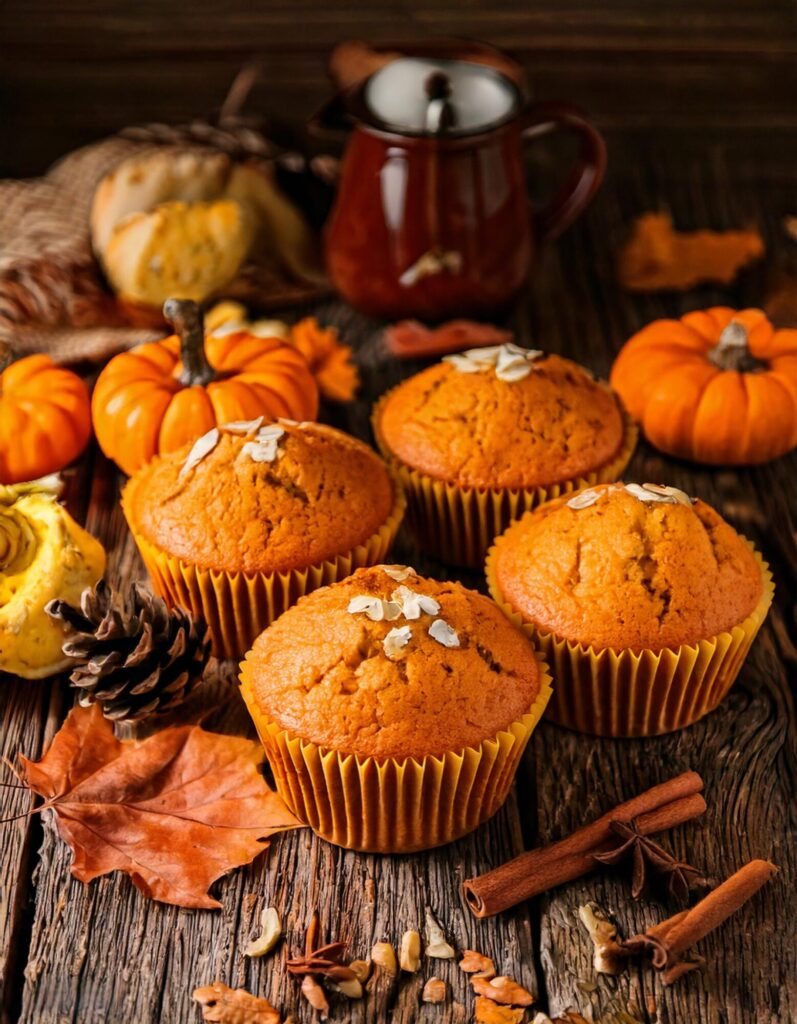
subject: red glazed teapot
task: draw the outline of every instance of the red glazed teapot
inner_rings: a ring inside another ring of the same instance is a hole
[[[458,60],[403,57],[392,61],[353,89],[336,97],[310,124],[317,129],[349,128],[351,133],[342,163],[339,191],[325,232],[327,267],[334,286],[350,304],[371,315],[392,318],[415,316],[431,320],[486,314],[506,306],[523,287],[539,244],[557,236],[583,211],[600,185],[607,160],[602,137],[576,109],[560,103],[526,104],[516,83],[487,65]],[[561,127],[577,132],[581,140],[580,157],[568,180],[547,208],[532,214],[527,195],[522,156],[523,145]]]

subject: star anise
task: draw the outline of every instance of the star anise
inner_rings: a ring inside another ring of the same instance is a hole
[[[696,868],[676,858],[661,846],[639,831],[634,820],[628,821],[612,820],[609,826],[612,832],[619,840],[618,845],[604,852],[593,854],[594,858],[604,864],[616,865],[630,857],[632,864],[632,897],[638,900],[646,889],[649,872],[659,876],[665,881],[669,895],[683,902],[687,900],[691,889],[704,887],[708,882]]]
[[[346,943],[334,942],[318,946],[319,922],[318,915],[314,914],[306,933],[304,954],[289,959],[286,964],[288,972],[296,976],[323,976],[338,982],[354,980],[356,977],[355,972],[341,960],[346,948]]]

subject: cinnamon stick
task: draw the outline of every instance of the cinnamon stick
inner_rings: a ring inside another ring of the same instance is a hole
[[[641,834],[647,835],[673,827],[700,815],[707,807],[700,793],[704,783],[696,772],[687,772],[650,789],[623,803],[564,839],[549,846],[524,853],[490,872],[463,882],[463,892],[467,903],[474,915],[480,918],[491,916],[555,887],[591,872],[599,866],[593,855],[611,848],[616,842],[610,827],[612,821],[634,821]]]
[[[757,859],[749,862],[708,894],[695,906],[651,927],[646,933],[664,942],[673,953],[680,954],[706,936],[740,908],[777,873],[777,867],[770,862]]]
[[[774,864],[763,860],[753,860],[745,865],[690,909],[681,912],[647,929],[645,933],[633,937],[620,944],[618,949],[633,953],[651,953],[653,966],[661,970],[664,983],[669,985],[684,974],[700,966],[703,962],[702,958],[683,959],[683,954],[743,906],[778,870]]]

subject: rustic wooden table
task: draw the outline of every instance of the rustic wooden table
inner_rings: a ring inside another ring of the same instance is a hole
[[[537,994],[538,1004],[555,1014],[571,1007],[596,1020],[615,1021],[620,1007],[641,1021],[671,1024],[770,1024],[797,1020],[797,856],[794,845],[797,810],[797,725],[790,683],[797,672],[797,629],[794,615],[797,563],[793,518],[797,505],[797,455],[755,470],[713,471],[666,460],[642,444],[629,470],[628,479],[668,481],[713,503],[762,549],[775,570],[777,600],[736,686],[720,708],[688,731],[647,741],[609,741],[580,736],[544,723],[533,735],[512,797],[494,819],[457,844],[423,855],[387,858],[343,852],[318,840],[307,830],[276,838],[268,854],[214,886],[224,910],[190,912],[149,902],[118,874],[85,886],[70,876],[70,851],[58,838],[49,815],[19,820],[0,828],[0,958],[4,1016],[31,1024],[149,1024],[186,1024],[200,1017],[189,996],[194,987],[218,978],[266,996],[298,1022],[312,1017],[285,971],[283,950],[256,962],[241,955],[264,906],[277,905],[287,928],[287,949],[297,946],[308,916],[317,908],[326,933],[348,940],[353,955],[365,956],[376,939],[396,942],[404,929],[419,926],[430,905],[460,948],[476,947]],[[791,260],[797,247],[784,233],[782,215],[796,212],[793,163],[733,149],[627,147],[588,216],[546,254],[512,322],[521,341],[568,355],[606,375],[613,353],[630,333],[655,317],[715,303],[760,305],[772,269]],[[721,879],[752,857],[768,857],[780,866],[780,875],[731,921],[701,944],[706,967],[665,990],[651,970],[636,968],[615,980],[593,976],[589,941],[577,921],[577,907],[589,898],[614,911],[624,934],[639,931],[662,916],[665,908],[654,902],[632,903],[626,883],[604,873],[576,882],[490,921],[476,921],[463,904],[458,883],[528,847],[557,838],[621,800],[684,769],[697,769],[705,778],[708,813],[667,837],[676,852]],[[702,288],[682,297],[633,297],[621,293],[614,278],[613,251],[632,215],[663,204],[682,227],[759,224],[770,246],[766,270],[755,270],[729,289]],[[144,575],[118,507],[118,476],[94,451],[69,477],[69,507],[108,547],[110,576],[118,582]],[[35,685],[8,678],[0,686],[3,754],[39,757],[73,701],[62,678]],[[375,989],[363,1002],[335,1004],[333,1020],[362,1022],[465,1021],[472,1019],[472,994],[454,963],[434,963],[451,984],[454,996],[443,1009],[420,1005],[421,973]],[[385,353],[378,324],[367,321],[337,302],[316,310],[355,344],[365,380],[359,402],[330,413],[330,421],[368,439],[370,406],[375,397],[418,365],[398,364]],[[220,729],[252,732],[235,688],[233,667],[222,667],[224,701],[210,722]],[[403,532],[394,556],[432,574],[447,576],[452,570],[421,557]],[[26,810],[28,798],[16,789],[2,792],[3,817]],[[478,575],[454,573],[469,585],[484,586]]]

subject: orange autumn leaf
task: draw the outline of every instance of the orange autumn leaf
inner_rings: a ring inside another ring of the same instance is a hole
[[[314,317],[306,317],[291,327],[288,340],[306,359],[324,397],[334,401],[350,401],[354,396],[360,384],[357,368],[352,360],[352,347],[340,343],[337,329],[333,327],[321,327]]]
[[[485,997],[477,996],[475,1003],[474,1021],[478,1024],[521,1024],[524,1018],[524,1009],[513,1009],[507,1006],[502,1006]]]
[[[224,983],[217,981],[212,984],[195,989],[191,997],[199,1003],[202,1009],[202,1019],[213,1024],[281,1024],[280,1014],[266,999],[254,996],[244,989],[232,989]]]
[[[39,763],[21,757],[24,778],[32,789],[46,800],[40,810],[53,809],[60,835],[73,849],[72,875],[85,882],[118,869],[127,873],[140,891],[156,900],[190,908],[220,908],[221,903],[207,894],[211,883],[234,868],[249,863],[266,848],[265,839],[273,833],[301,826],[258,771],[264,755],[259,744],[245,738],[209,733],[197,726],[170,727],[140,742],[120,741],[96,704],[88,708],[74,707]]]
[[[630,236],[618,254],[618,274],[621,285],[630,291],[686,290],[704,282],[730,283],[742,267],[763,257],[764,244],[758,232],[753,230],[679,232],[674,230],[671,217],[665,213],[646,213],[635,220]]]

